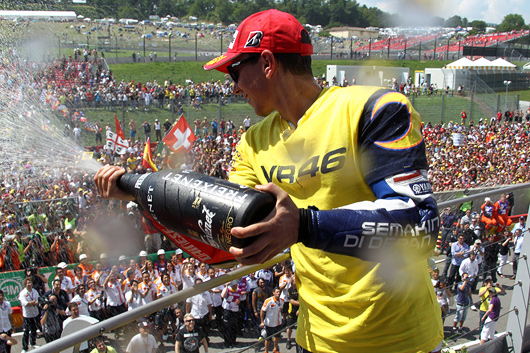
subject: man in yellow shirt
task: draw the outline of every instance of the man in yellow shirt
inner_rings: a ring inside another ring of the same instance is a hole
[[[505,289],[498,283],[494,284],[492,278],[486,278],[484,281],[484,285],[480,289],[478,294],[480,298],[480,305],[479,309],[480,313],[479,318],[479,326],[481,331],[485,321],[482,321],[482,318],[488,310],[490,303],[491,298],[490,297],[489,289],[494,287],[498,294],[505,294]]]
[[[312,47],[308,33],[293,16],[275,9],[250,15],[238,28],[227,52],[206,64],[204,69],[229,73],[234,83],[234,94],[243,95],[263,121],[250,127],[242,136],[233,158],[230,180],[274,195],[277,201],[275,209],[262,221],[244,228],[232,228],[232,235],[241,238],[254,237],[254,241],[245,248],[231,247],[230,251],[242,265],[261,263],[290,247],[295,267],[300,306],[296,341],[302,352],[440,352],[443,335],[440,309],[435,297],[428,271],[428,257],[435,247],[439,228],[438,212],[427,175],[425,144],[420,131],[421,118],[406,98],[397,92],[378,87],[361,86],[322,88],[315,82],[311,69]],[[105,166],[97,173],[95,179],[103,197],[131,199],[113,181],[125,172],[118,168]]]

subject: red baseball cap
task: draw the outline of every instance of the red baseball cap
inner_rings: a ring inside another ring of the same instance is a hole
[[[243,53],[260,53],[267,49],[274,53],[298,53],[304,56],[313,54],[313,47],[308,39],[308,43],[302,42],[302,34],[304,31],[309,39],[309,34],[295,17],[290,14],[273,9],[256,13],[248,17],[241,23],[237,29],[226,53],[210,61],[204,65],[204,70],[210,70],[215,69],[222,72],[227,73],[226,67],[230,62]]]

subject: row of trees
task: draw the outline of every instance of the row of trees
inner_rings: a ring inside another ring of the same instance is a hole
[[[274,8],[291,13],[302,22],[325,27],[342,26],[367,27],[390,27],[410,23],[410,18],[404,18],[398,14],[389,14],[374,7],[359,4],[356,0],[205,0],[88,0],[86,5],[73,4],[70,0],[64,0],[59,3],[55,0],[41,0],[37,2],[20,0],[15,2],[8,1],[0,4],[0,8],[7,9],[24,9],[71,10],[86,17],[95,18],[102,18],[106,17],[123,18],[147,19],[150,15],[157,15],[163,17],[169,15],[181,18],[189,16],[195,16],[208,22],[239,23],[250,14],[263,10]],[[447,19],[427,16],[420,19],[421,23],[415,20],[414,25],[420,25],[454,27],[460,26],[464,27],[473,26],[476,32],[483,32],[486,27],[486,23],[480,20],[470,21],[457,15]],[[496,28],[500,31],[507,31],[524,29],[528,28],[522,16],[518,14],[511,14],[506,16],[501,24]]]

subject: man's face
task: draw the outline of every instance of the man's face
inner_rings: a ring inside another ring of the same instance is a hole
[[[280,291],[279,289],[275,289],[273,295],[276,300],[278,300],[280,296]]]
[[[175,309],[175,314],[177,318],[182,319],[182,310],[180,309]]]
[[[193,330],[194,328],[195,323],[195,319],[189,317],[184,320],[186,327],[188,330],[189,331]]]
[[[458,242],[460,245],[463,244],[464,240],[464,238],[465,237],[461,236],[458,238]]]
[[[3,303],[4,299],[4,294],[0,293],[0,304]]]
[[[237,77],[237,84],[235,81],[234,93],[243,95],[243,97],[247,99],[249,104],[254,108],[255,113],[259,116],[266,116],[272,112],[275,108],[272,104],[265,101],[264,98],[268,96],[265,85],[263,84],[265,79],[262,72],[259,70],[260,66],[260,59],[255,60],[246,60],[252,55],[244,54],[236,58],[232,65],[239,63],[242,63],[232,69]]]
[[[61,278],[62,280],[63,276],[63,270],[59,268],[56,270],[56,273],[57,277]]]
[[[106,347],[105,343],[101,340],[100,340],[96,342],[96,347],[98,351],[98,352],[103,353],[106,351]]]
[[[61,283],[58,281],[54,281],[53,284],[53,288],[55,292],[58,292],[59,291],[61,287]]]
[[[76,304],[75,306],[72,306],[72,308],[70,310],[72,318],[76,318],[79,317],[79,308]]]

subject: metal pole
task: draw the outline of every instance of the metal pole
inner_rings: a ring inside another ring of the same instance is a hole
[[[508,94],[508,86],[509,85],[505,84],[506,88],[505,103],[505,111],[507,110]]]
[[[404,51],[404,60],[406,60],[407,43],[407,39],[405,37],[405,42],[404,46],[405,44]]]
[[[272,259],[262,264],[244,267],[238,269],[221,276],[179,292],[157,300],[132,310],[113,317],[76,332],[76,334],[63,337],[55,341],[51,342],[32,351],[36,353],[53,353],[60,352],[81,342],[92,339],[104,333],[107,333],[131,322],[142,318],[153,313],[177,303],[185,300],[190,297],[237,279],[263,268],[267,267],[286,260],[290,258],[290,253],[282,253],[277,255]]]
[[[115,51],[116,59],[116,63],[118,63],[118,47],[117,40],[117,36],[116,34],[115,41],[115,47],[116,45]]]
[[[171,33],[168,35],[169,39],[168,37],[169,41],[169,46],[168,61],[171,62],[171,37],[172,37]]]
[[[441,124],[443,124],[444,118],[444,104],[445,94],[442,94],[442,98],[441,111]]]
[[[195,61],[199,60],[198,59],[198,32],[196,32],[195,35]]]
[[[449,53],[450,39],[448,39],[447,44],[446,56],[446,60],[449,60]]]
[[[420,39],[419,45],[419,49],[418,60],[421,60],[421,46],[422,42]]]
[[[353,37],[351,37],[350,40],[350,59],[354,58],[353,57]]]
[[[333,36],[330,36],[330,41],[331,39],[330,46],[330,59],[333,60]]]
[[[390,60],[390,49],[391,41],[391,37],[389,37],[388,41],[387,56],[387,60]]]
[[[434,47],[433,60],[436,60],[436,56],[437,42],[437,38],[435,37]]]
[[[145,34],[144,32],[143,39],[143,62],[145,62],[146,53],[145,44]]]
[[[371,53],[371,49],[372,39],[370,36],[369,41],[369,49],[368,56],[370,59]]]
[[[527,320],[530,289],[530,269],[528,261],[528,255],[530,255],[530,241],[523,241],[520,256],[518,262],[516,277],[515,283],[519,285],[514,286],[512,294],[512,299],[508,310],[514,310],[509,313],[506,331],[509,334],[506,338],[508,345],[514,348],[512,351],[518,353],[523,351],[524,336]],[[530,223],[528,217],[523,234],[528,234]],[[528,211],[530,213],[530,206]]]

